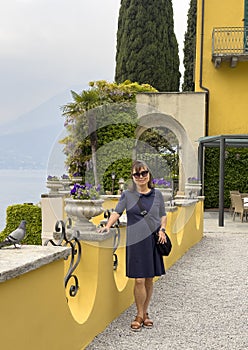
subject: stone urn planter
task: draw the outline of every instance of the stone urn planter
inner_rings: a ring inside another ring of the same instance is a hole
[[[68,179],[62,179],[60,180],[62,185],[62,190],[59,191],[62,193],[66,193],[64,194],[70,193],[70,185],[73,183],[72,180]]]
[[[190,183],[192,182],[188,182],[186,183],[185,184],[185,193],[186,197],[190,198],[194,198],[200,195],[200,192],[202,188],[202,184],[200,182]]]
[[[82,181],[82,177],[80,176],[73,176],[71,180],[72,183],[81,183]]]
[[[62,183],[58,180],[47,180],[46,183],[46,187],[50,190],[49,194],[59,194],[59,189],[60,191],[63,187]]]
[[[173,192],[171,187],[171,182],[162,177],[163,178],[155,178],[152,180],[154,187],[161,191],[162,194],[165,202],[167,202],[172,199],[173,195]]]
[[[72,228],[73,232],[79,231],[79,233],[87,232],[92,231],[96,231],[96,227],[93,223],[89,221],[91,218],[99,215],[103,212],[102,203],[105,202],[101,199],[78,199],[67,198],[65,201],[65,209],[67,216],[73,220],[74,224]]]
[[[172,194],[173,196],[172,189],[170,188],[157,188],[162,194],[165,202],[167,202],[172,199]]]

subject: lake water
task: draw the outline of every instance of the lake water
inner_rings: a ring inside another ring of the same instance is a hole
[[[14,170],[10,169],[8,170],[0,170],[0,181],[1,185],[0,198],[0,231],[2,231],[6,224],[6,210],[9,205],[18,204],[29,203],[33,203],[35,204],[39,202],[42,194],[44,193],[48,193],[46,186],[47,169],[37,170]]]

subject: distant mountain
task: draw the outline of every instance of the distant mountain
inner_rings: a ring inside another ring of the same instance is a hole
[[[61,106],[71,101],[70,90],[54,97],[28,113],[22,115],[17,119],[13,121],[1,124],[0,125],[0,169],[36,168],[46,168],[49,156],[57,141],[65,136],[64,119],[61,114]]]
[[[67,91],[53,97],[47,101],[37,107],[31,111],[21,115],[16,119],[11,121],[0,124],[0,136],[23,132],[30,131],[44,127],[54,125],[63,127],[64,120],[62,116],[61,107],[62,106],[67,103],[71,100],[70,91]]]

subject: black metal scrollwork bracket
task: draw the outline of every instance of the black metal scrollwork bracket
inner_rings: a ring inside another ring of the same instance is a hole
[[[116,270],[117,270],[118,264],[118,257],[116,253],[116,251],[119,245],[120,241],[120,230],[119,225],[120,227],[120,223],[119,218],[116,223],[111,227],[116,229],[116,230],[114,238],[113,247],[113,269]],[[104,213],[104,218],[108,220],[109,220],[111,213],[112,211],[113,213],[113,209],[110,211],[108,208]]]
[[[77,237],[79,236],[79,232],[76,232],[76,236],[74,235],[68,238],[66,232],[66,228],[71,229],[72,224],[70,217],[66,223],[61,220],[56,222],[55,229],[55,234],[58,238],[57,242],[51,239],[47,240],[44,245],[52,244],[54,246],[65,246],[63,247],[70,246],[71,248],[71,252],[70,259],[71,259],[68,271],[64,279],[65,289],[67,287],[69,280],[71,284],[69,291],[69,295],[72,297],[75,297],[77,293],[79,288],[79,284],[77,276],[73,273],[78,265],[80,261],[81,257],[81,245]],[[70,281],[72,279],[74,281]]]
[[[120,229],[118,225],[117,227],[117,223],[114,227],[116,228],[115,237],[114,235],[113,252],[113,269],[116,270],[117,270],[118,264],[118,257],[116,253],[116,251],[119,245],[120,241]]]

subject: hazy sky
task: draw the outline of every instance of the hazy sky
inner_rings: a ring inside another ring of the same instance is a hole
[[[36,107],[52,97],[70,89],[76,89],[81,90],[86,87],[89,81],[102,79],[110,81],[114,79],[117,25],[120,0],[0,0],[0,122],[14,119]],[[184,36],[186,30],[188,9],[190,0],[172,0],[174,12],[175,31],[179,45],[181,62]]]

